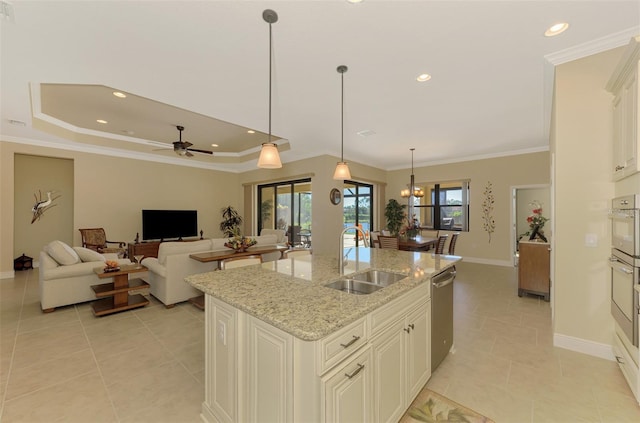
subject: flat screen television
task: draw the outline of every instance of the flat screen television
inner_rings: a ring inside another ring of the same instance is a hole
[[[180,238],[197,236],[198,231],[197,210],[142,210],[142,236],[143,240],[159,240],[180,239]]]

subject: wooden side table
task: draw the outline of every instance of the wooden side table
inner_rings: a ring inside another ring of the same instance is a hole
[[[545,301],[550,301],[550,243],[520,240],[519,245],[518,276],[518,296],[522,297],[525,293],[543,296]]]
[[[100,279],[104,279],[113,277],[113,283],[108,283],[93,285],[91,287],[99,300],[93,302],[92,304],[94,315],[98,316],[102,316],[118,312],[145,306],[149,304],[149,300],[140,294],[133,295],[129,295],[129,291],[135,289],[148,288],[149,284],[140,278],[129,280],[129,274],[148,271],[146,267],[136,264],[120,265],[120,270],[112,272],[105,272],[103,268],[95,268],[94,271]]]

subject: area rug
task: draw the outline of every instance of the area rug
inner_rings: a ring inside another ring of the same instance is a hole
[[[434,422],[442,423],[446,422],[467,423],[494,423],[492,420],[441,395],[435,392],[425,388],[421,392],[416,398],[400,421],[400,423],[422,422]]]

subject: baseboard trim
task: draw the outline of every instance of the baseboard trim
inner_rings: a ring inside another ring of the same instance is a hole
[[[613,361],[615,361],[612,345],[600,343],[557,333],[554,333],[554,346],[589,355]]]
[[[8,271],[6,272],[0,272],[0,279],[7,279],[14,278],[15,276],[15,271]]]
[[[506,267],[514,267],[514,263],[509,260],[498,260],[478,258],[463,256],[462,259],[463,262],[467,262],[481,264],[494,265]]]

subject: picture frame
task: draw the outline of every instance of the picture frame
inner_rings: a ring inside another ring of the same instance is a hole
[[[330,197],[329,195],[330,200],[333,205],[337,205],[341,203],[342,196],[341,192],[337,188],[333,188],[330,192]]]

